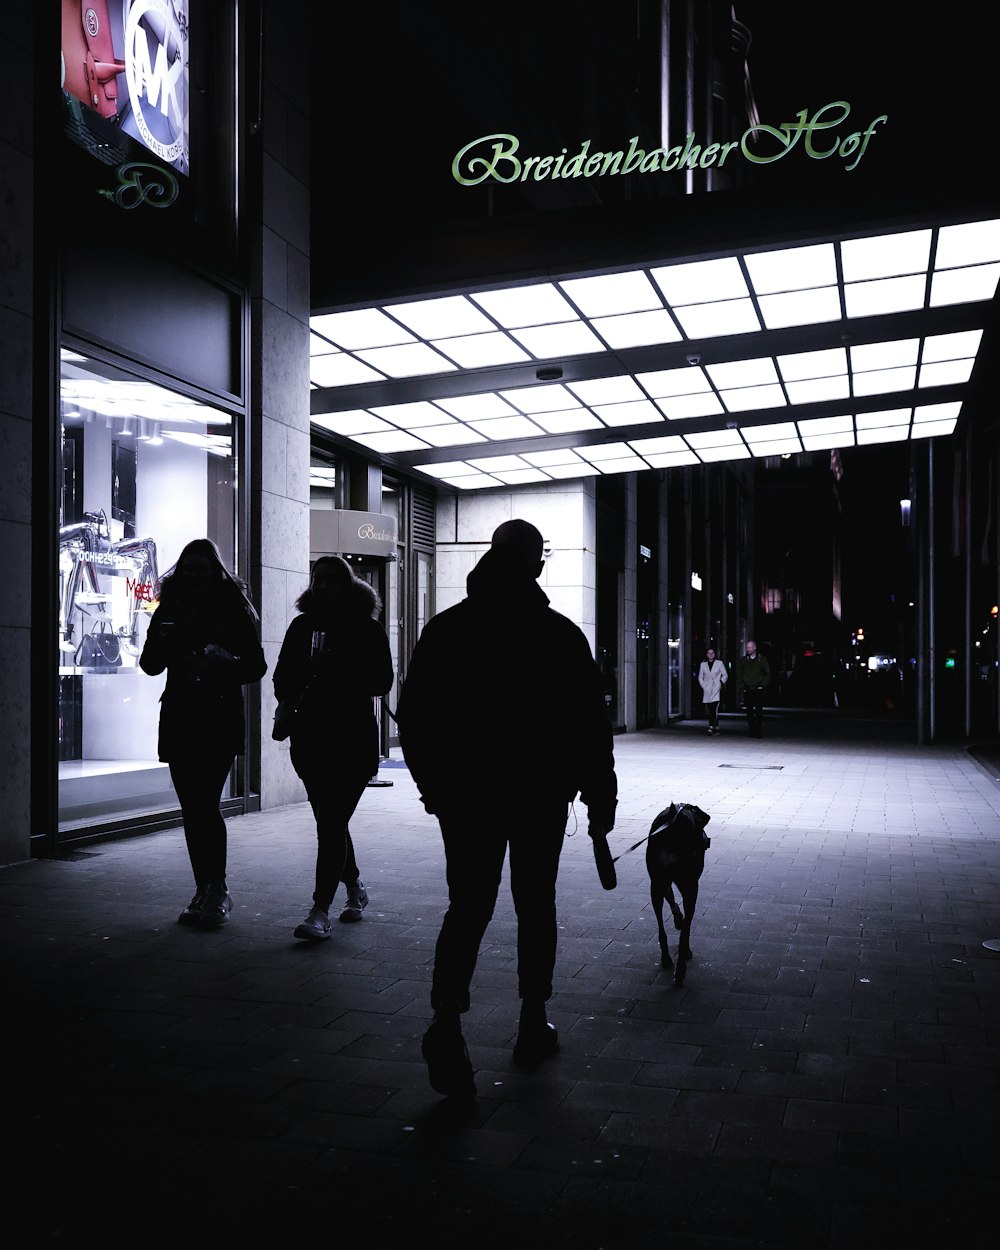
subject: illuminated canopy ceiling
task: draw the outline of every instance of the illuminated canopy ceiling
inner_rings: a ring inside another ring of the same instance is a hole
[[[1000,219],[994,217],[884,233],[854,234],[602,272],[330,312],[311,317],[312,423],[392,463],[464,490],[934,437],[953,433],[961,416],[1000,279]]]

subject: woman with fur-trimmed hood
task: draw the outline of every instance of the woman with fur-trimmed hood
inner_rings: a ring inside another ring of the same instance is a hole
[[[340,921],[359,921],[369,898],[360,877],[348,824],[369,781],[377,772],[380,756],[373,699],[389,692],[393,681],[393,666],[386,632],[377,618],[382,609],[378,594],[367,582],[355,577],[348,563],[338,556],[322,556],[315,562],[309,586],[295,603],[300,613],[287,628],[273,676],[275,698],[297,703],[290,739],[292,765],[305,787],[317,825],[317,856],[313,905],[307,917],[294,931],[294,937],[315,942],[330,937],[329,910],[339,884],[345,884],[347,895]]]

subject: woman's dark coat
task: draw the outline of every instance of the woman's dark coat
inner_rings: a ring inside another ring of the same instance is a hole
[[[325,613],[310,589],[299,600],[301,612],[288,626],[273,675],[275,698],[299,700],[291,737],[293,764],[307,756],[321,756],[326,766],[361,772],[370,777],[378,771],[380,752],[373,698],[388,694],[395,676],[386,630],[374,617],[379,605],[375,590],[359,578],[330,610]],[[319,656],[311,656],[312,632],[321,630],[326,634],[325,649]]]
[[[267,667],[257,632],[257,621],[240,592],[228,585],[190,606],[174,600],[158,607],[151,618],[139,665],[151,677],[168,670],[166,683],[160,702],[158,757],[164,763],[209,754],[212,758],[244,752],[246,729],[242,686],[264,677]],[[214,644],[229,652],[233,659],[204,656],[206,645]]]

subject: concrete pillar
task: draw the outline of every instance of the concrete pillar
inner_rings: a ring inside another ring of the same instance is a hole
[[[670,714],[669,700],[671,616],[669,593],[669,580],[671,555],[669,539],[669,494],[672,481],[676,481],[676,476],[662,471],[659,492],[657,543],[658,547],[657,556],[658,583],[657,592],[657,634],[655,651],[657,666],[657,695],[656,720],[659,725],[669,724]]]
[[[34,99],[33,18],[27,13],[24,20],[5,22],[0,45],[10,78],[11,100],[21,102],[15,109],[16,124],[7,125],[0,140],[0,201],[3,205],[3,263],[0,267],[0,334],[4,347],[4,367],[0,372],[0,565],[4,570],[4,589],[0,597],[0,645],[4,659],[0,695],[0,730],[5,746],[4,768],[0,771],[0,863],[15,863],[30,857],[32,766],[31,668],[32,658],[32,479],[34,286],[33,241],[33,110],[23,103]],[[39,403],[38,420],[46,420],[49,405]]]
[[[619,641],[622,699],[620,719],[627,731],[632,732],[637,728],[637,591],[638,536],[637,531],[637,507],[638,493],[635,475],[629,474],[625,483],[625,509],[624,528],[625,542]]]
[[[295,600],[307,584],[309,563],[309,466],[310,444],[309,387],[309,119],[307,57],[295,57],[282,39],[266,40],[259,164],[261,215],[252,280],[251,382],[252,406],[251,450],[254,482],[260,489],[259,531],[254,535],[259,561],[262,639],[269,670],[261,684],[259,790],[263,808],[304,799],[304,790],[290,765],[287,741],[279,745],[269,737],[275,704],[271,677],[285,630],[295,613]],[[266,6],[270,30],[279,31],[283,24],[278,5]]]

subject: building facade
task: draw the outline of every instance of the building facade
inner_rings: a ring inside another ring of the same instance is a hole
[[[611,723],[624,732],[700,714],[694,672],[707,644],[732,663],[798,583],[781,569],[760,571],[761,502],[789,454],[829,471],[832,450],[890,438],[908,442],[909,525],[898,573],[898,655],[918,736],[997,732],[998,432],[990,417],[1000,210],[991,192],[873,195],[864,164],[886,120],[872,108],[849,134],[843,109],[817,98],[812,117],[844,121],[830,164],[804,141],[779,167],[759,144],[786,132],[762,122],[748,81],[749,32],[727,3],[587,6],[569,26],[560,5],[534,14],[536,39],[523,41],[515,7],[503,29],[396,4],[381,32],[383,104],[415,110],[396,158],[373,161],[371,134],[351,120],[352,50],[372,38],[372,15],[316,5],[297,21],[271,2],[165,5],[40,5],[2,36],[14,87],[1,139],[5,258],[0,285],[5,362],[0,389],[0,546],[9,571],[0,611],[6,665],[0,719],[12,756],[0,782],[0,862],[178,824],[177,805],[154,746],[159,686],[136,667],[158,580],[190,538],[208,535],[251,589],[270,667],[316,554],[338,550],[380,591],[399,681],[424,621],[464,593],[464,578],[502,519],[529,518],[547,540],[542,588],[587,633],[603,673]],[[274,703],[268,678],[248,692],[248,738],[223,802],[229,814],[303,799],[286,747],[269,738]],[[827,513],[823,542],[832,552],[822,623],[789,635],[800,650],[821,625],[837,640],[837,518]],[[707,263],[738,277],[738,291],[707,302],[704,268],[692,293],[677,283]],[[458,155],[481,161],[484,137],[494,165],[535,155],[517,176],[476,181]],[[880,283],[920,287],[907,305],[860,310],[851,303]],[[416,314],[442,312],[443,302],[483,318],[473,331],[437,331]],[[831,314],[794,324],[781,310],[798,294],[833,301]],[[645,302],[590,309],[588,300],[614,277]],[[354,313],[400,334],[387,344],[343,334]],[[414,373],[379,354],[398,346],[429,352],[437,364]],[[794,251],[798,275],[775,287],[766,266]],[[393,746],[396,686],[382,706],[382,749]],[[924,254],[889,272],[886,257],[910,243]],[[768,375],[737,384],[727,371],[750,361]],[[738,303],[747,315],[741,329],[723,330],[721,314]],[[551,346],[551,326],[571,326],[577,347]],[[510,311],[511,291],[535,295],[530,315]],[[895,343],[903,358],[876,369],[874,352]],[[837,161],[857,179],[830,197]],[[536,312],[543,296],[564,310],[548,322]],[[953,293],[966,274],[980,282],[971,295]],[[807,280],[806,259],[833,275]],[[837,499],[826,477],[821,511]]]
[[[260,609],[265,650],[272,665],[294,600],[308,571],[309,498],[308,335],[309,295],[308,82],[284,72],[295,50],[261,38],[265,14],[255,4],[100,5],[42,5],[5,36],[26,114],[4,131],[7,352],[18,382],[2,403],[10,479],[3,492],[5,555],[16,563],[19,594],[4,598],[2,627],[16,662],[6,685],[2,719],[18,760],[4,780],[3,860],[55,853],[78,842],[177,823],[176,802],[154,743],[160,689],[136,667],[158,582],[189,539],[208,535],[244,581]],[[266,688],[248,694],[251,731],[223,801],[229,814],[298,796],[285,759],[259,726],[269,720]]]

